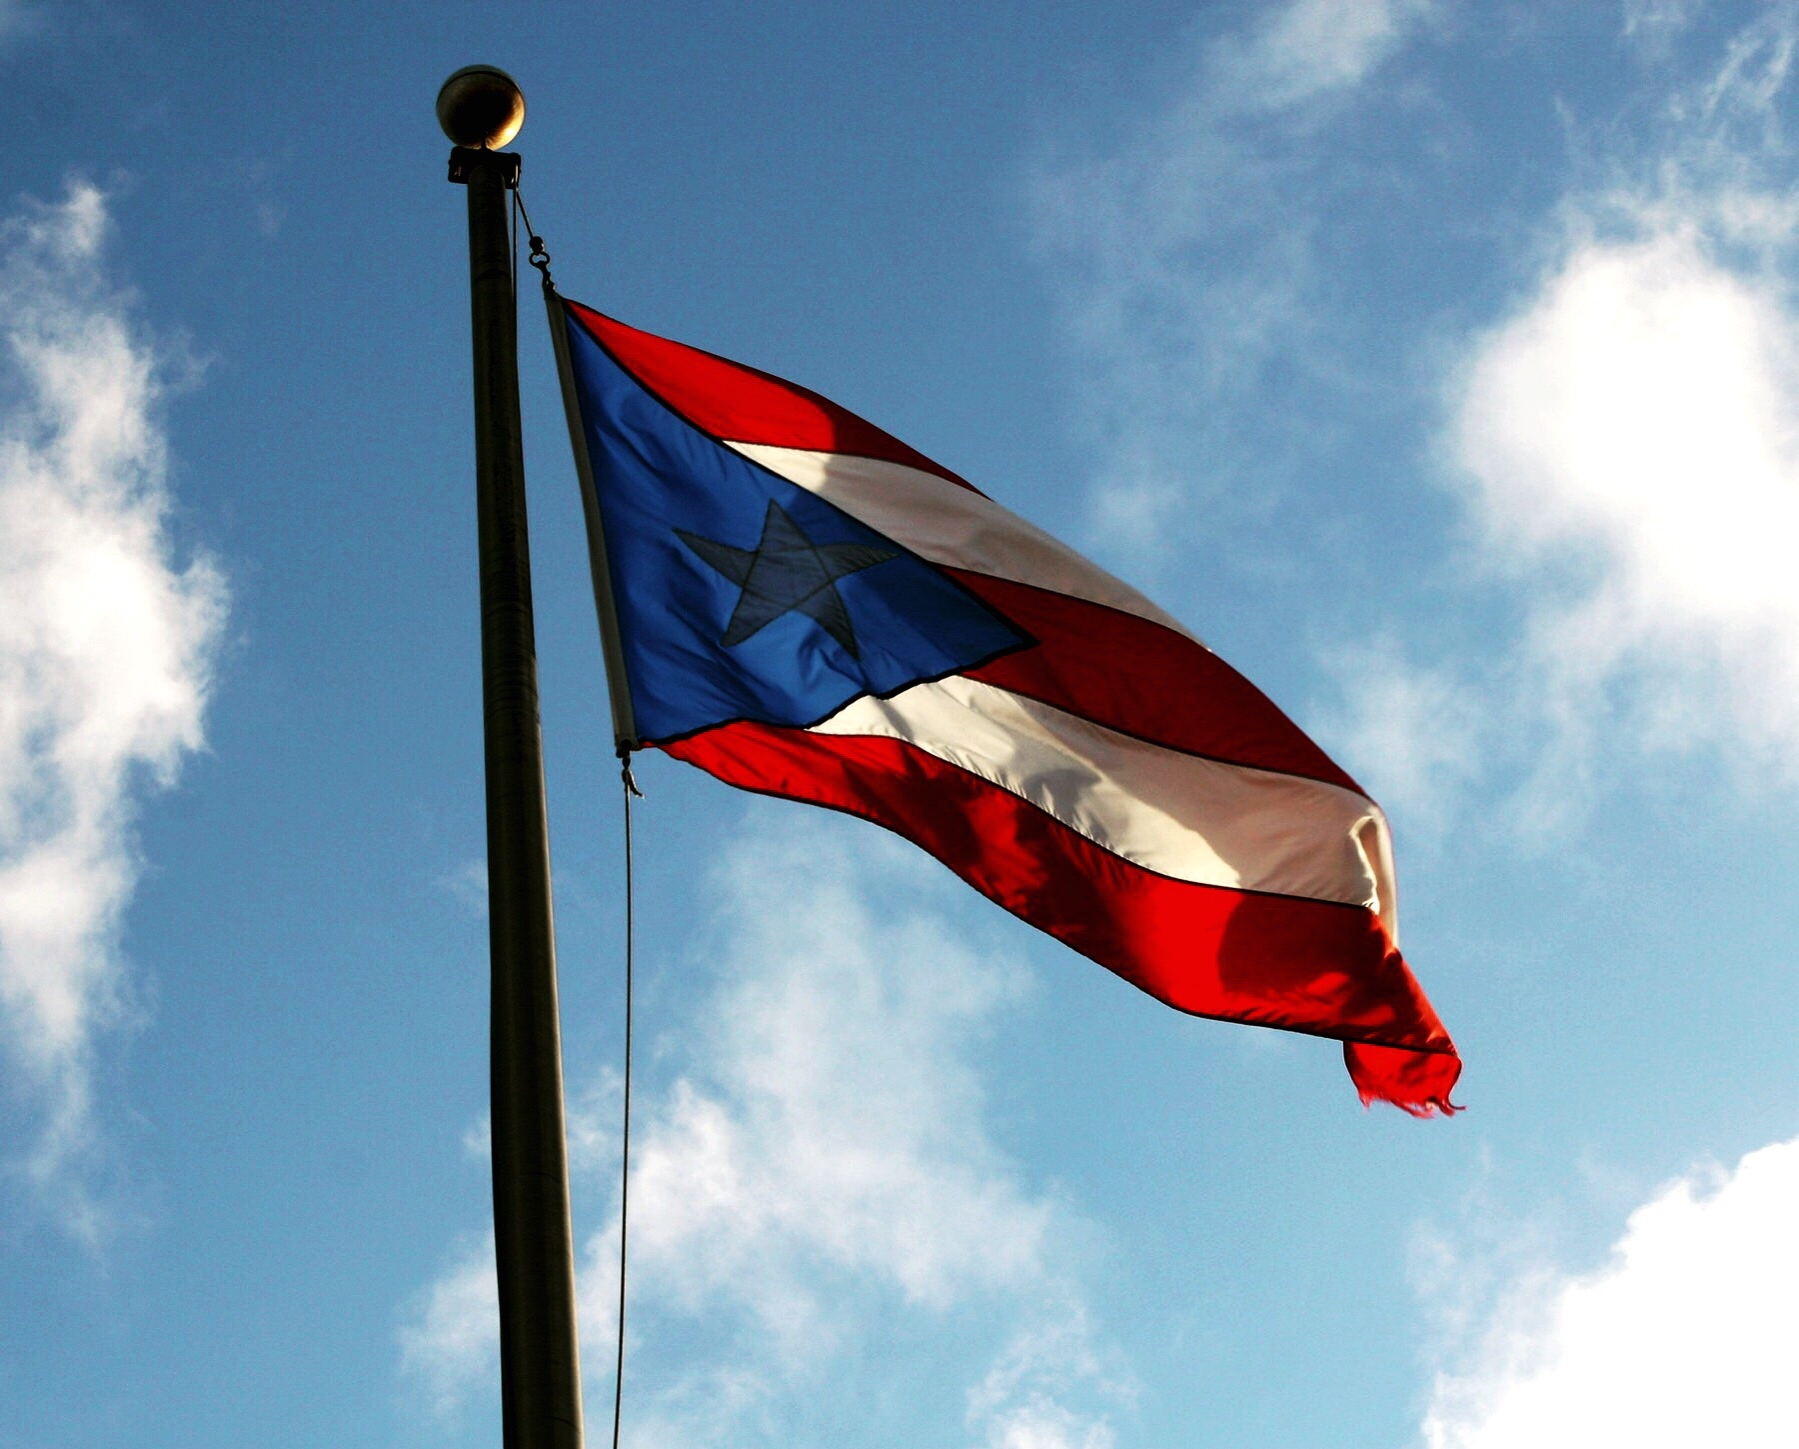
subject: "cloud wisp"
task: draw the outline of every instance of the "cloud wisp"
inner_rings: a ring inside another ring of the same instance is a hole
[[[1065,1206],[1027,1188],[1020,1170],[990,1138],[971,1048],[1030,984],[1020,968],[971,948],[928,903],[943,886],[928,865],[885,839],[829,819],[801,832],[760,811],[754,829],[729,850],[712,883],[716,908],[706,957],[719,963],[712,989],[680,1034],[679,1071],[647,1104],[633,1151],[631,1354],[644,1369],[630,1414],[635,1444],[740,1442],[828,1388],[833,1370],[878,1348],[884,1335],[974,1317],[986,1324],[988,1364],[967,1386],[966,1428],[974,1441],[1001,1449],[1106,1449],[1112,1440],[1107,1414],[1127,1394],[1090,1329],[1076,1277],[1059,1266],[1061,1250],[1082,1230]],[[471,1381],[492,1380],[491,1248],[472,1243],[416,1305],[403,1337],[411,1375],[443,1406],[453,1409]],[[617,1082],[603,1078],[571,1109],[572,1160],[589,1193],[609,1190],[616,1167]],[[591,1236],[582,1255],[581,1326],[587,1363],[605,1364],[614,1345],[617,1237],[611,1225]],[[671,1344],[687,1344],[684,1367],[671,1367]]]
[[[94,1089],[95,1054],[102,1036],[133,1017],[131,978],[117,948],[120,923],[140,872],[131,829],[143,793],[172,784],[183,757],[201,746],[203,715],[225,609],[223,579],[209,559],[177,562],[169,536],[166,442],[156,413],[161,391],[157,358],[133,324],[129,302],[108,284],[103,258],[109,223],[104,196],[79,182],[58,205],[29,205],[0,227],[0,712],[0,1031],[20,1134],[7,1164],[71,1234],[91,1242],[105,1236],[106,1214],[88,1178],[101,1149]]]
[[[1112,544],[1154,562],[1198,504],[1253,506],[1239,480],[1269,474],[1282,429],[1253,426],[1257,395],[1275,364],[1305,367],[1314,346],[1314,236],[1330,187],[1326,128],[1432,14],[1429,0],[1292,0],[1259,10],[1245,26],[1195,47],[1184,86],[1115,148],[1056,156],[1038,165],[1030,189],[1033,239],[1058,297],[1080,377],[1081,421],[1098,460],[1092,491],[1095,528]]]
[[[1799,1248],[1789,1227],[1799,1209],[1799,1140],[1753,1151],[1733,1171],[1696,1174],[1675,1182],[1635,1212],[1604,1266],[1583,1275],[1531,1269],[1512,1277],[1464,1366],[1437,1375],[1421,1430],[1429,1449],[1559,1449],[1596,1444],[1673,1445],[1720,1443],[1750,1449],[1790,1444],[1799,1425],[1799,1405],[1790,1370],[1799,1342],[1791,1305],[1799,1289]],[[1444,1266],[1460,1275],[1468,1265],[1452,1262]]]

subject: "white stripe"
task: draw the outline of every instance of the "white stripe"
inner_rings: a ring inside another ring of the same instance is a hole
[[[1030,802],[1100,846],[1136,864],[1177,879],[1365,906],[1377,911],[1397,942],[1391,859],[1384,816],[1366,798],[1334,784],[1200,758],[1134,739],[1053,707],[967,678],[955,677],[906,689],[890,699],[859,698],[811,731],[832,736],[877,736],[904,740]]]
[[[1039,587],[1105,605],[1155,622],[1192,638],[1191,631],[1135,590],[1051,536],[982,495],[929,472],[884,460],[731,441],[728,446],[787,480],[822,497],[860,521],[931,562]]]

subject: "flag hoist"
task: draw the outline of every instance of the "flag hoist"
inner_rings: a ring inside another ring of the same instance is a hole
[[[510,76],[478,65],[452,74],[437,98],[437,117],[453,144],[448,178],[468,189],[491,965],[491,1133],[505,1449],[579,1449],[583,1435],[553,920],[517,373],[515,277],[507,219],[521,161],[500,149],[517,134],[525,115],[522,95]]]

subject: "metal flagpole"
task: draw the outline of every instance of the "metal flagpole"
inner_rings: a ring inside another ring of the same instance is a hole
[[[547,821],[538,700],[517,373],[515,278],[508,232],[508,191],[518,183],[519,157],[497,150],[516,135],[524,119],[523,95],[509,76],[490,66],[460,69],[446,81],[437,99],[437,118],[453,144],[449,180],[467,186],[470,244],[491,957],[491,1130],[505,1449],[581,1449],[582,1420]]]

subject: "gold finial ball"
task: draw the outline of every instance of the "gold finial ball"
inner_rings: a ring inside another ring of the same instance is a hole
[[[447,79],[437,97],[436,114],[443,132],[457,146],[474,149],[500,149],[520,131],[525,117],[525,103],[519,86],[509,75],[496,67],[477,65],[461,68]]]

